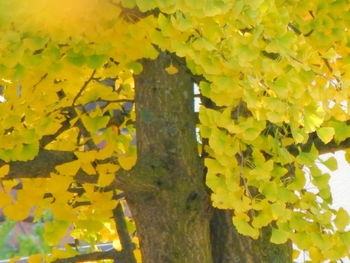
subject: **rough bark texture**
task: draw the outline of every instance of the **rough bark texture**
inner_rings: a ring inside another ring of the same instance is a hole
[[[173,60],[171,54],[161,53],[158,59],[153,61],[147,60],[143,61],[144,70],[141,74],[135,77],[136,95],[136,126],[138,161],[129,178],[129,186],[125,190],[126,198],[136,223],[138,236],[140,240],[143,263],[281,263],[291,263],[291,245],[274,245],[269,242],[269,231],[264,229],[262,238],[256,241],[238,234],[232,224],[231,213],[227,211],[221,211],[211,208],[208,191],[205,186],[204,177],[204,170],[198,155],[195,131],[195,118],[193,106],[193,85],[190,74]],[[178,74],[170,75],[164,70],[172,62],[179,70]]]
[[[162,52],[157,60],[152,61],[148,60],[143,61],[144,71],[135,78],[136,94],[136,128],[138,159],[136,166],[132,173],[133,186],[125,191],[127,200],[136,223],[138,236],[140,241],[143,263],[212,263],[209,226],[209,198],[203,180],[203,169],[198,156],[195,129],[195,118],[193,100],[193,83],[189,74],[172,60],[172,55]],[[179,70],[177,74],[169,75],[165,70],[172,61]]]

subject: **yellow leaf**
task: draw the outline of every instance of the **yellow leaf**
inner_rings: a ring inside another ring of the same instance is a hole
[[[277,196],[278,191],[278,187],[276,183],[268,181],[269,182],[262,183],[259,189],[262,194],[266,196],[269,200],[274,201],[278,199],[278,194]]]
[[[273,220],[270,209],[269,211],[268,209],[260,211],[259,211],[258,215],[255,216],[253,221],[252,224],[254,227],[259,228],[266,226]]]
[[[53,141],[45,146],[45,149],[50,150],[70,151],[73,151],[77,149],[76,141],[74,139],[75,137],[76,139],[79,133],[79,129],[75,127],[72,128],[67,130],[62,133]]]
[[[0,191],[0,208],[1,208],[8,205],[12,202],[13,197],[10,195],[4,192]]]
[[[21,258],[20,256],[17,256],[13,258],[7,263],[14,263],[18,262]]]
[[[297,232],[292,235],[292,240],[297,246],[300,249],[306,250],[307,249],[312,245],[312,241],[309,234],[306,232]]]
[[[134,256],[138,263],[141,263],[142,257],[141,258],[141,253],[140,249],[135,249],[133,252]]]
[[[81,164],[79,160],[75,160],[75,161],[70,162],[62,164],[63,165],[57,165],[55,168],[60,174],[65,175],[75,175],[79,169],[81,165]]]
[[[332,48],[330,48],[327,52],[322,55],[323,58],[331,60],[336,58],[337,54],[335,50]]]
[[[253,239],[257,239],[259,237],[259,233],[258,229],[254,228],[247,222],[243,219],[234,217],[233,220],[233,222],[236,227],[238,232],[244,235],[246,235],[252,237]]]
[[[108,158],[113,154],[114,150],[114,148],[112,144],[107,144],[104,148],[96,152],[95,157],[96,159],[101,160]]]
[[[115,177],[115,175],[111,173],[102,173],[104,174],[100,174],[98,180],[98,185],[102,187],[109,186],[107,185],[111,184]]]
[[[334,128],[332,127],[324,127],[317,129],[317,134],[318,136],[325,144],[329,142],[333,139],[335,132]]]
[[[165,69],[165,70],[168,74],[173,75],[177,73],[178,73],[178,68],[176,68],[173,64],[169,64],[171,65],[166,68]]]
[[[337,161],[334,157],[332,157],[328,158],[325,162],[324,160],[323,163],[326,167],[332,171],[334,171],[338,168]]]
[[[5,215],[7,217],[15,221],[19,221],[23,220],[28,217],[29,213],[31,207],[23,205],[21,202],[17,202],[13,204],[11,204],[9,205],[4,208],[3,212]]]
[[[105,128],[110,119],[108,116],[98,116],[92,117],[83,115],[81,118],[82,121],[87,130],[93,134],[99,131],[100,129]]]
[[[96,169],[98,173],[114,173],[120,169],[120,166],[115,164],[109,163],[105,163],[107,164],[101,164],[97,165]]]
[[[297,259],[299,257],[300,253],[300,251],[295,249],[294,248],[292,255],[293,259]]]
[[[97,151],[91,150],[93,151],[75,152],[74,153],[82,163],[85,163],[94,161],[96,157]]]
[[[345,153],[345,158],[348,163],[350,163],[350,151],[348,150],[346,150]]]
[[[344,232],[340,233],[340,237],[343,242],[346,246],[350,246],[350,232],[348,231],[349,232]]]
[[[322,254],[319,249],[315,247],[311,247],[309,250],[310,257],[312,260],[312,262],[321,262],[322,258]]]
[[[70,223],[66,221],[60,220],[55,220],[57,221],[47,222],[45,224],[45,230],[44,237],[46,241],[49,245],[57,245],[62,238],[66,235],[68,227],[69,227]]]
[[[96,174],[95,168],[94,168],[90,162],[86,162],[88,163],[82,163],[81,166],[82,170],[86,172],[87,174],[91,175]]]
[[[0,169],[0,178],[4,177],[8,174],[9,170],[9,168],[10,168],[8,164],[3,165]]]
[[[42,263],[44,262],[43,255],[39,254],[35,254],[37,255],[31,255],[28,259],[28,263]]]
[[[133,154],[129,156],[121,156],[117,159],[119,159],[119,163],[122,168],[126,170],[129,170],[135,165],[136,161],[136,156],[137,155]]]
[[[49,257],[51,258],[47,261],[50,262],[51,262],[55,259],[63,258],[71,256],[71,253],[61,249],[57,248],[53,248],[52,251],[52,253]]]
[[[122,249],[121,243],[119,239],[114,239],[112,244],[114,249],[118,251],[121,251]]]
[[[4,180],[6,181],[2,181],[2,184],[4,188],[5,192],[9,192],[12,188],[18,184],[18,181],[16,180]]]

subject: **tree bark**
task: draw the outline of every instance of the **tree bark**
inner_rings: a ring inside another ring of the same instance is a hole
[[[190,75],[182,66],[172,59],[172,54],[162,52],[156,60],[143,60],[143,73],[135,77],[136,132],[138,161],[131,174],[132,185],[124,191],[136,225],[140,244],[143,263],[212,263],[209,226],[210,213],[209,204],[209,196],[205,187],[203,175],[203,168],[199,159],[195,130],[196,124],[193,101],[193,83]],[[179,69],[178,73],[171,75],[164,70],[172,63]]]
[[[135,167],[131,172],[129,185],[125,190],[125,195],[129,206],[136,223],[143,263],[276,263],[291,263],[291,244],[277,245],[269,243],[269,230],[265,229],[260,240],[255,240],[239,235],[232,224],[232,212],[218,210],[211,207],[209,192],[205,185],[205,173],[198,153],[196,136],[195,132],[196,122],[193,101],[193,82],[190,75],[184,66],[172,59],[172,55],[167,53],[161,53],[157,59],[152,61],[148,60],[143,61],[143,72],[135,78],[136,94],[135,98],[136,112],[136,129],[138,161]],[[180,70],[177,74],[170,75],[164,70],[172,63]]]

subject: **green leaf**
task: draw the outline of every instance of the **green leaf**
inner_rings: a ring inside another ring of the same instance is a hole
[[[289,235],[289,233],[279,229],[273,228],[272,227],[272,231],[270,241],[273,243],[277,244],[281,244],[285,243],[288,239]]]
[[[93,69],[97,69],[101,67],[105,62],[107,58],[107,56],[105,55],[99,55],[96,54],[86,57],[86,63],[89,67]]]
[[[151,0],[136,0],[136,3],[139,8],[141,12],[145,12],[149,10],[153,9],[157,7],[157,1]]]
[[[258,215],[255,216],[253,221],[252,224],[255,228],[260,228],[268,225],[273,219],[271,213],[268,209],[264,209],[266,210],[259,211]]]
[[[293,182],[287,186],[288,189],[293,190],[298,190],[302,189],[305,185],[306,181],[304,172],[301,169],[297,168],[295,170],[295,174]]]
[[[323,163],[326,167],[332,171],[333,171],[337,170],[338,166],[337,163],[337,159],[336,161],[335,157],[331,157],[329,158],[325,161],[323,161]]]
[[[109,117],[107,116],[95,116],[97,117],[82,116],[82,121],[87,130],[92,133],[95,133],[102,128],[105,128],[109,120]]]
[[[57,221],[50,222],[46,222],[45,225],[45,230],[44,237],[46,241],[49,245],[57,245],[64,236],[65,235],[70,224],[71,223],[66,221],[60,220],[55,220]]]
[[[324,188],[320,190],[318,195],[325,201],[329,204],[333,203],[332,202],[332,197],[329,187],[325,187],[327,188]]]
[[[328,181],[329,183],[330,175],[328,173],[324,173],[319,176],[313,177],[312,183],[320,189],[321,189],[325,188],[329,186]]]
[[[13,74],[14,79],[16,79],[21,78],[24,74],[26,70],[25,67],[20,64],[17,64],[14,68],[14,76]]]
[[[295,202],[297,199],[297,198],[293,191],[291,191],[283,186],[279,186],[281,187],[277,187],[277,194],[278,200],[279,200],[291,203]]]
[[[205,81],[201,81],[199,85],[201,93],[203,96],[210,97],[211,86],[210,83],[209,83]]]
[[[253,128],[249,128],[245,130],[243,134],[243,138],[248,141],[252,141],[258,137],[260,133],[260,130]]]
[[[320,139],[326,144],[332,140],[335,134],[335,131],[333,127],[322,127],[317,130],[317,134]]]
[[[250,224],[243,219],[241,218],[233,217],[233,223],[237,229],[237,231],[241,234],[249,236],[255,239],[256,239],[259,237],[259,233],[258,229],[253,228]]]
[[[291,129],[292,135],[295,141],[295,143],[305,143],[308,137],[307,133],[305,133],[305,131],[301,129],[295,128],[292,126]]]
[[[132,69],[134,74],[136,74],[136,75],[141,73],[143,69],[143,67],[141,63],[133,61],[134,62],[129,62],[126,66],[131,69]]]
[[[22,152],[18,155],[19,160],[24,161],[33,160],[37,155],[39,151],[39,144],[37,141],[29,144],[24,144],[22,148]]]
[[[217,129],[213,129],[209,139],[209,144],[212,149],[218,154],[222,154],[223,153],[225,149],[225,144],[226,146],[229,142],[229,136],[224,131]]]
[[[68,61],[76,66],[80,67],[84,65],[86,61],[86,59],[84,55],[80,53],[76,53],[72,51],[69,51],[67,54],[66,58],[67,60]]]
[[[315,245],[321,249],[327,249],[331,248],[332,244],[331,244],[324,239],[322,235],[322,234],[317,233],[314,232],[310,233],[310,235],[311,239],[314,244]]]
[[[342,208],[340,208],[337,212],[336,217],[334,221],[335,224],[338,229],[338,230],[342,231],[346,228],[345,227],[349,225],[350,219],[348,213]]]
[[[267,197],[268,199],[273,201],[277,200],[277,187],[275,182],[265,182],[265,183],[261,185],[260,189],[261,193]]]
[[[191,20],[190,16],[185,16],[182,12],[178,11],[177,11],[174,16],[171,17],[171,21],[174,27],[180,31],[185,31],[190,29],[194,26],[193,23],[192,18]]]
[[[350,245],[350,231],[346,232],[340,233],[340,236],[344,244],[349,247]]]
[[[292,240],[298,247],[300,249],[306,250],[312,245],[312,241],[310,236],[309,233],[303,232],[297,232],[291,237],[293,237]]]
[[[341,142],[345,140],[345,139],[349,137],[350,131],[350,125],[348,125],[344,122],[333,121],[329,123],[333,128],[334,126],[335,133],[334,137],[337,142]]]
[[[313,165],[315,160],[317,159],[318,155],[314,153],[310,152],[301,152],[297,157],[296,159],[298,163],[305,165],[311,166]]]

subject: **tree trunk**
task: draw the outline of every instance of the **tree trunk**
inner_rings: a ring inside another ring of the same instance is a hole
[[[157,59],[152,61],[148,60],[143,61],[143,72],[135,78],[136,93],[135,98],[136,111],[137,163],[130,176],[131,185],[125,191],[127,201],[135,220],[139,239],[143,263],[279,263],[287,263],[291,262],[290,244],[284,245],[274,245],[269,243],[269,233],[265,230],[262,238],[256,241],[238,234],[232,224],[230,211],[221,211],[211,208],[209,192],[205,185],[204,170],[199,158],[195,131],[196,121],[194,110],[193,83],[191,76],[178,59],[173,60],[174,56],[167,53],[161,53]],[[178,73],[170,75],[164,70],[172,63],[179,69]]]
[[[193,84],[190,74],[167,53],[161,53],[157,59],[152,61],[148,60],[143,61],[143,72],[135,78],[136,132],[138,161],[132,172],[132,187],[126,190],[126,197],[136,223],[137,231],[140,242],[143,263],[212,263],[209,223],[210,215],[209,196],[205,187],[203,175],[203,169],[198,154],[195,130],[196,120],[194,111]],[[164,70],[172,63],[179,69],[178,73],[171,75]]]

